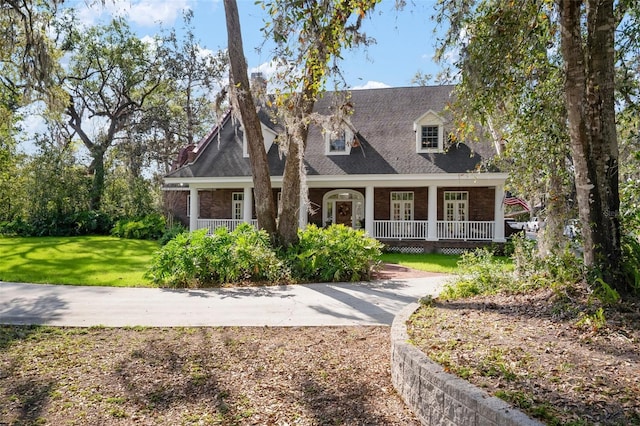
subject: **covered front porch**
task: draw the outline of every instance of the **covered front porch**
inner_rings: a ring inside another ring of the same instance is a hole
[[[399,176],[369,176],[332,177],[308,176],[309,204],[299,210],[299,223],[302,228],[312,223],[320,227],[338,223],[364,230],[371,236],[383,241],[430,242],[446,241],[457,242],[491,242],[500,243],[505,241],[504,214],[503,204],[505,173],[467,173],[448,177],[429,175],[405,177]],[[257,226],[254,209],[252,181],[250,177],[206,182],[200,179],[185,182],[177,189],[182,191],[186,214],[181,220],[189,225],[190,230],[206,228],[211,232],[220,227],[235,228],[241,223],[248,223]],[[281,188],[281,180],[276,177],[272,180],[274,199],[278,201]]]

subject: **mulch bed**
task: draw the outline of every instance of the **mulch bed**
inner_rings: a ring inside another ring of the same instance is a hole
[[[640,425],[640,300],[633,299],[599,311],[602,306],[583,288],[578,287],[570,291],[541,290],[523,295],[499,295],[446,302],[437,300],[431,307],[423,307],[412,319],[409,331],[412,340],[430,357],[452,372],[512,403],[524,411],[548,424],[579,425]]]

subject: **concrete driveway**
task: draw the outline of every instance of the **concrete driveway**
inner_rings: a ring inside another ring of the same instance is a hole
[[[0,324],[34,324],[60,326],[106,326],[110,327],[133,326],[313,326],[390,325],[395,315],[405,306],[428,294],[435,295],[447,280],[446,275],[356,283],[338,283],[264,287],[184,290],[47,285],[0,282]]]

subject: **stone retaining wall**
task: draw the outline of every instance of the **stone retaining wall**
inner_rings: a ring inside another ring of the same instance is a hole
[[[424,353],[409,343],[406,328],[406,322],[419,306],[416,302],[405,307],[395,318],[391,330],[391,347],[392,381],[396,390],[424,425],[469,426],[514,426],[518,425],[531,426],[540,426],[544,424],[530,418],[520,411],[512,407],[502,400],[492,396],[466,381],[444,371],[440,365],[428,359]]]

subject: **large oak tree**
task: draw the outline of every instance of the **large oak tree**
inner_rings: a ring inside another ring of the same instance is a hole
[[[264,33],[276,43],[274,61],[287,65],[287,70],[277,79],[286,86],[276,95],[275,104],[279,113],[278,119],[285,125],[285,132],[279,138],[279,146],[286,159],[283,179],[281,205],[278,217],[278,242],[285,247],[297,243],[301,200],[307,200],[307,189],[305,184],[306,172],[304,165],[304,154],[309,125],[313,120],[312,114],[316,99],[323,91],[328,78],[333,73],[339,73],[338,62],[344,50],[369,41],[360,31],[362,21],[368,12],[374,8],[379,0],[272,0],[263,3],[271,18]],[[242,96],[237,97],[242,113],[243,123],[247,132],[247,119],[257,129],[247,134],[250,147],[254,144],[260,158],[257,165],[251,160],[254,167],[254,182],[256,182],[256,173],[268,172],[266,165],[266,156],[262,159],[263,148],[262,139],[257,130],[259,123],[253,120],[253,112],[247,112],[255,109],[252,98],[246,95],[247,81],[246,72],[234,67],[234,56],[244,58],[242,50],[232,50],[232,46],[241,46],[236,39],[239,35],[239,31],[233,34],[229,33],[229,49],[232,77],[235,85],[245,90]],[[235,6],[235,0],[225,0],[225,6]],[[257,138],[253,143],[248,137]],[[260,181],[267,182],[264,176]]]
[[[123,132],[131,126],[134,115],[141,110],[152,93],[158,89],[161,79],[158,59],[150,47],[133,34],[127,24],[119,18],[104,26],[93,27],[78,35],[72,47],[68,70],[61,77],[61,85],[66,91],[68,99],[64,112],[67,118],[67,123],[88,150],[92,160],[89,170],[93,177],[91,196],[91,210],[99,210],[104,190],[105,174],[105,156],[108,150],[123,137]]]
[[[498,0],[482,0],[450,1],[444,0],[439,18],[451,24],[442,47],[461,47],[462,94],[468,96],[461,101],[475,102],[472,97],[491,100],[487,104],[489,114],[500,112],[495,106],[506,105],[518,114],[522,114],[542,85],[552,84],[553,90],[547,90],[547,105],[555,98],[564,100],[563,108],[545,109],[543,102],[537,116],[559,125],[559,137],[563,134],[562,127],[567,122],[568,144],[562,136],[556,139],[558,146],[568,145],[571,157],[577,204],[582,226],[585,264],[608,284],[619,290],[627,290],[627,283],[623,278],[618,183],[618,147],[615,116],[615,70],[616,48],[614,33],[625,16],[633,20],[627,13],[637,1],[619,1],[614,9],[614,0],[558,0],[554,2],[535,0],[517,2]],[[557,53],[560,77],[553,80],[544,79],[546,66],[540,63],[554,64],[548,57]],[[500,46],[495,49],[484,49],[484,55],[465,56],[466,52],[476,50],[478,40],[480,46]],[[509,74],[512,69],[523,70],[517,80],[499,78]],[[545,138],[545,128],[541,126],[539,136]],[[540,162],[540,157],[531,157],[531,163]],[[516,122],[508,122],[506,126],[516,126]],[[488,27],[486,32],[476,31]]]

